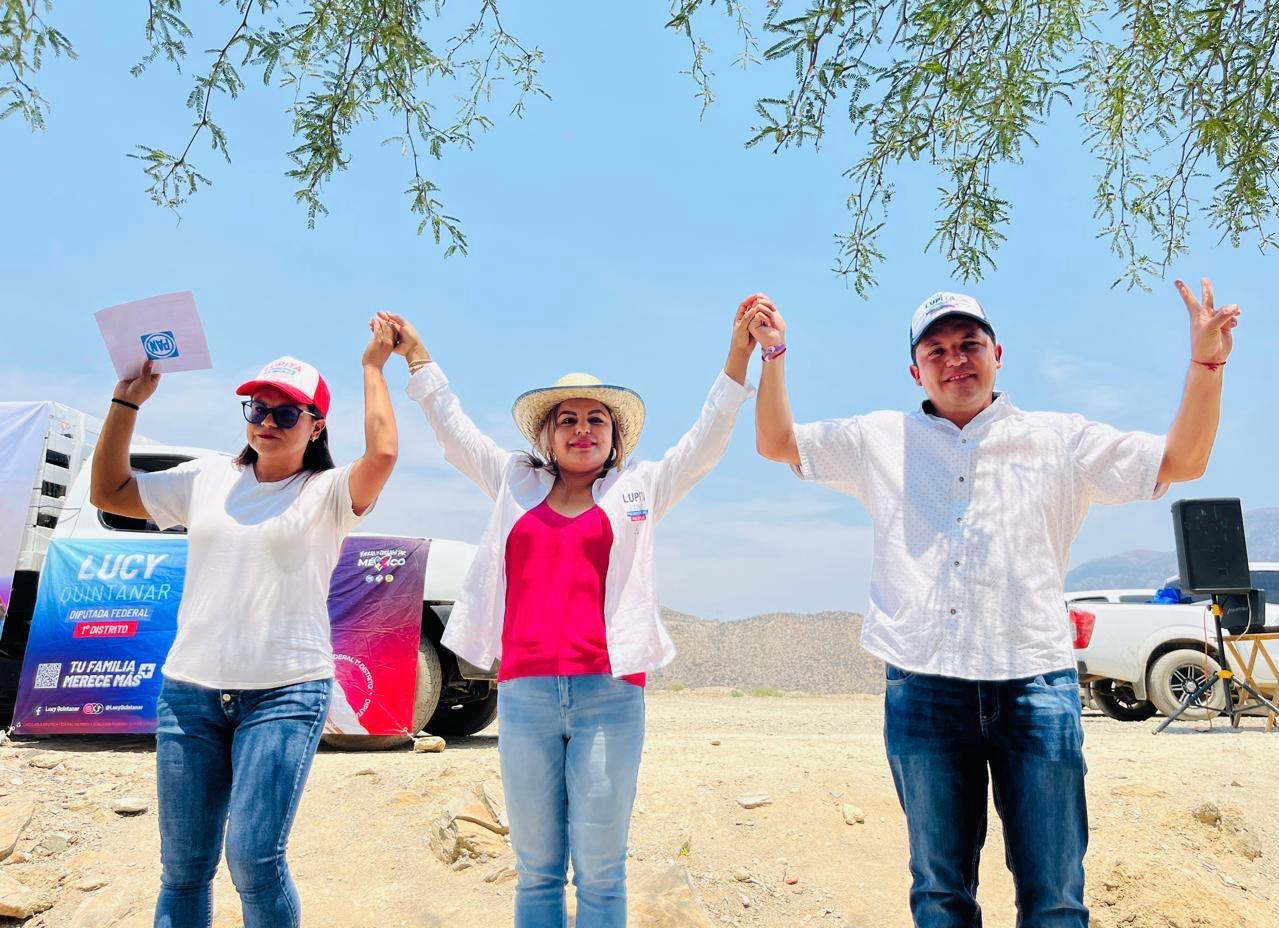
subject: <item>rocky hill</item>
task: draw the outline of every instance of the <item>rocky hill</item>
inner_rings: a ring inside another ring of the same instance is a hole
[[[679,685],[686,687],[727,686],[748,692],[760,688],[818,693],[883,693],[883,664],[859,648],[862,615],[848,612],[825,612],[813,614],[772,613],[730,622],[704,620],[665,609],[662,615],[679,651],[673,663],[650,677],[656,687]]]
[[[665,609],[662,614],[679,650],[673,664],[649,676],[654,687],[733,687],[748,693],[760,688],[818,693],[883,693],[883,664],[859,648],[862,615],[848,612],[826,612],[811,614],[773,613],[727,622],[706,620]],[[1078,566],[1067,575],[1067,590],[1126,588],[1154,588],[1178,571],[1174,551],[1134,550],[1091,561]],[[1244,514],[1250,558],[1257,561],[1279,560],[1279,508],[1254,509]]]
[[[1071,570],[1066,576],[1066,590],[1079,590],[1134,588],[1156,588],[1165,579],[1178,572],[1175,551],[1133,550],[1085,562]],[[1244,516],[1245,531],[1250,559],[1254,561],[1279,561],[1279,508],[1261,508],[1247,511]]]
[[[1133,550],[1086,562],[1073,569],[1067,574],[1065,586],[1066,591],[1117,589],[1155,589],[1161,586],[1164,580],[1178,573],[1175,551],[1161,551]]]

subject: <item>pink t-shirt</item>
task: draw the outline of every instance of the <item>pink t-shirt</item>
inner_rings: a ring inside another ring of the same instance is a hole
[[[545,501],[519,518],[507,539],[505,561],[507,583],[499,681],[531,676],[559,676],[611,673],[604,619],[605,583],[613,537],[608,517],[598,505],[571,519],[556,512]],[[643,687],[646,674],[624,676],[624,680]]]

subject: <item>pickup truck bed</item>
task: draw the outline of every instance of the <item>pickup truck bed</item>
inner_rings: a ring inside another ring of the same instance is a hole
[[[1166,605],[1120,601],[1119,593],[1135,596],[1137,591],[1091,591],[1067,594],[1069,608],[1086,610],[1095,616],[1092,634],[1084,647],[1075,649],[1081,683],[1092,689],[1099,707],[1110,716],[1127,720],[1147,719],[1157,711],[1170,712],[1182,701],[1187,687],[1218,667],[1215,621],[1205,601],[1179,605]],[[1266,590],[1269,599],[1279,599],[1279,564],[1253,563],[1253,585]],[[1192,710],[1191,717],[1207,717],[1224,706],[1224,693],[1210,690],[1203,711]],[[1279,685],[1268,668],[1259,664],[1254,670],[1256,682],[1271,693]],[[1279,604],[1267,602],[1265,626],[1279,625]],[[1176,586],[1176,578],[1170,578],[1168,586]],[[1279,647],[1271,650],[1279,659]]]

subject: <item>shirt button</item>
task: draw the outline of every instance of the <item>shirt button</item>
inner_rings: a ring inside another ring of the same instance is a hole
[[[961,438],[961,444],[966,444],[969,440],[966,438]]]
[[[955,615],[957,614],[957,610],[955,608],[951,608],[949,611],[951,615]]]
[[[956,522],[958,523],[962,523],[963,521],[962,515],[961,517],[956,517]]]
[[[965,481],[965,477],[961,476],[958,479],[960,483],[966,482]]]
[[[959,567],[961,562],[957,560],[953,562],[954,567]]]

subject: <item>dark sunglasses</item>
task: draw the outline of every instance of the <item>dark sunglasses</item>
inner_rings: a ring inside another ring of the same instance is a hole
[[[310,415],[314,418],[319,418],[314,414],[293,405],[283,405],[272,407],[255,400],[247,400],[242,403],[244,417],[250,424],[261,425],[269,414],[276,427],[285,430],[291,429],[296,425],[303,414]]]

